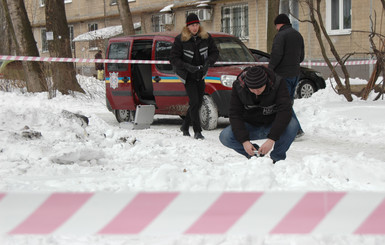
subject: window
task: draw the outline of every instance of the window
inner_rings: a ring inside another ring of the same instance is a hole
[[[153,31],[155,32],[159,32],[163,31],[161,20],[161,15],[155,15],[153,16],[152,17],[152,23]]]
[[[227,33],[231,34],[240,38],[241,39],[248,39],[249,34],[248,25],[248,6],[249,5],[245,4],[243,5],[239,5],[222,7],[222,24],[221,31]]]
[[[171,50],[173,43],[165,41],[158,41],[156,44],[155,56],[155,60],[169,60]],[[158,70],[164,73],[172,73],[173,71],[172,65],[170,64],[157,64],[156,66]]]
[[[96,23],[92,23],[88,25],[88,28],[89,32],[98,30],[98,24]],[[97,40],[93,40],[89,41],[89,49],[93,49],[97,48]]]
[[[130,44],[127,42],[123,42],[125,43],[112,43],[109,47],[108,55],[108,59],[115,59],[124,60],[128,59],[128,53]],[[124,71],[128,70],[128,64],[120,63],[108,63],[107,66],[109,71]]]
[[[227,62],[255,62],[255,60],[247,48],[240,40],[233,37],[218,37],[213,39],[217,47],[219,52],[219,56],[218,61]]]
[[[328,32],[333,35],[344,34],[350,34],[351,32],[351,0],[327,0],[326,3],[326,23]]]
[[[212,10],[208,8],[201,8],[197,9],[191,10],[186,11],[186,19],[188,15],[192,13],[196,14],[201,22],[204,21],[210,21],[211,19],[212,14]]]
[[[75,49],[75,46],[73,41],[72,41],[74,38],[74,30],[73,26],[69,26],[69,34],[70,46],[72,50]]]
[[[299,30],[299,23],[298,19],[299,11],[299,5],[298,1],[300,0],[281,0],[280,3],[280,13],[284,13],[288,15],[290,19],[290,21],[294,29]]]
[[[50,51],[48,49],[48,43],[46,34],[46,30],[47,29],[43,28],[41,30],[41,36],[42,52],[46,52]]]
[[[166,13],[164,14],[153,15],[152,18],[152,23],[153,31],[156,32],[162,32],[166,31],[166,25],[172,25],[174,20],[174,15],[171,13]]]

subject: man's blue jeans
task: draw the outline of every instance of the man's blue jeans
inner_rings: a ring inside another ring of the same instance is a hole
[[[286,129],[277,141],[275,142],[273,151],[271,151],[270,156],[273,161],[277,161],[286,159],[286,153],[297,134],[299,127],[298,121],[293,116]],[[234,135],[232,129],[231,125],[223,130],[220,134],[219,138],[222,144],[249,158],[250,157],[243,147],[242,143],[237,140]],[[248,123],[245,123],[246,128],[249,132],[250,140],[255,140],[266,139],[269,132],[271,128],[271,124],[266,126],[254,126]]]
[[[299,76],[297,76],[295,77],[285,78],[288,90],[289,90],[289,94],[293,104],[294,105],[294,100],[295,90],[299,81]],[[302,132],[303,131],[300,124],[298,119],[294,111],[294,107],[293,107],[292,111],[293,115],[298,122],[299,124],[299,128]]]

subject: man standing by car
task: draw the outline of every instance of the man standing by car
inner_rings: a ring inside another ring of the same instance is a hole
[[[218,50],[210,34],[206,32],[200,24],[198,16],[192,13],[187,16],[186,21],[186,25],[183,29],[180,35],[176,37],[170,53],[170,63],[172,64],[177,75],[184,84],[189,100],[189,107],[181,128],[184,136],[190,136],[189,129],[190,122],[192,123],[194,132],[194,139],[205,139],[201,132],[202,130],[200,123],[199,110],[202,104],[205,87],[204,77],[206,76],[209,66],[215,63],[219,55]]]
[[[102,63],[95,63],[95,68],[97,72],[97,79],[99,80],[103,80],[104,78],[104,64]],[[95,59],[102,59],[102,50],[98,50],[98,52],[94,55]]]
[[[300,71],[300,64],[304,59],[304,41],[302,35],[292,27],[289,17],[285,14],[280,14],[275,18],[274,23],[278,32],[275,37],[273,43],[272,49],[271,56],[268,67],[276,73],[281,76],[285,79],[288,87],[289,93],[293,103],[294,101],[295,90],[298,83]],[[300,125],[298,133],[298,137],[302,136],[304,133]],[[294,118],[298,120],[293,109]]]
[[[275,162],[286,159],[286,153],[294,139],[298,131],[299,127],[298,121],[292,115],[292,110],[291,101],[286,84],[284,79],[277,75],[271,70],[263,66],[254,66],[245,69],[233,84],[231,96],[229,113],[230,125],[221,132],[219,139],[224,145],[249,158],[255,155],[258,149],[258,154],[266,155],[274,147],[273,151],[269,154],[275,164]],[[250,142],[252,140],[267,139],[260,147]]]

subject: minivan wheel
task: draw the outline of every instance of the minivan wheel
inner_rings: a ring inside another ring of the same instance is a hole
[[[216,105],[212,98],[208,95],[204,95],[202,105],[199,111],[201,126],[204,130],[212,130],[216,128],[217,127],[218,119],[218,110]]]
[[[119,123],[122,122],[128,122],[133,120],[134,118],[134,112],[129,110],[115,110],[115,116],[117,120]]]
[[[312,81],[308,80],[300,80],[296,90],[296,94],[298,98],[308,98],[312,96],[315,92],[316,91],[315,86],[314,86]]]

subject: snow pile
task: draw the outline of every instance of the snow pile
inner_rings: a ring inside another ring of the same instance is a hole
[[[104,84],[96,79],[78,76],[79,81],[87,93],[68,96],[59,95],[49,101],[47,93],[32,94],[17,92],[0,92],[0,188],[1,192],[21,191],[25,192],[46,191],[106,191],[111,192],[134,191],[260,191],[281,190],[380,191],[385,191],[385,133],[383,129],[385,120],[385,101],[362,101],[356,98],[350,104],[341,96],[336,95],[328,83],[327,89],[319,91],[310,98],[295,101],[295,110],[305,132],[305,136],[294,142],[288,153],[287,160],[273,164],[269,157],[247,159],[220,144],[218,137],[221,130],[229,124],[227,119],[220,119],[218,129],[211,131],[203,131],[206,140],[196,140],[191,137],[184,137],[179,130],[182,120],[177,116],[165,116],[157,115],[149,130],[130,130],[121,126],[105,106]],[[215,237],[203,236],[165,239],[160,241],[152,238],[122,237],[96,237],[78,238],[76,244],[335,244],[382,244],[385,238],[344,236],[332,237],[295,236],[241,237]],[[71,244],[69,238],[21,236],[2,238],[1,244]],[[88,125],[70,113],[77,113],[89,117]]]

